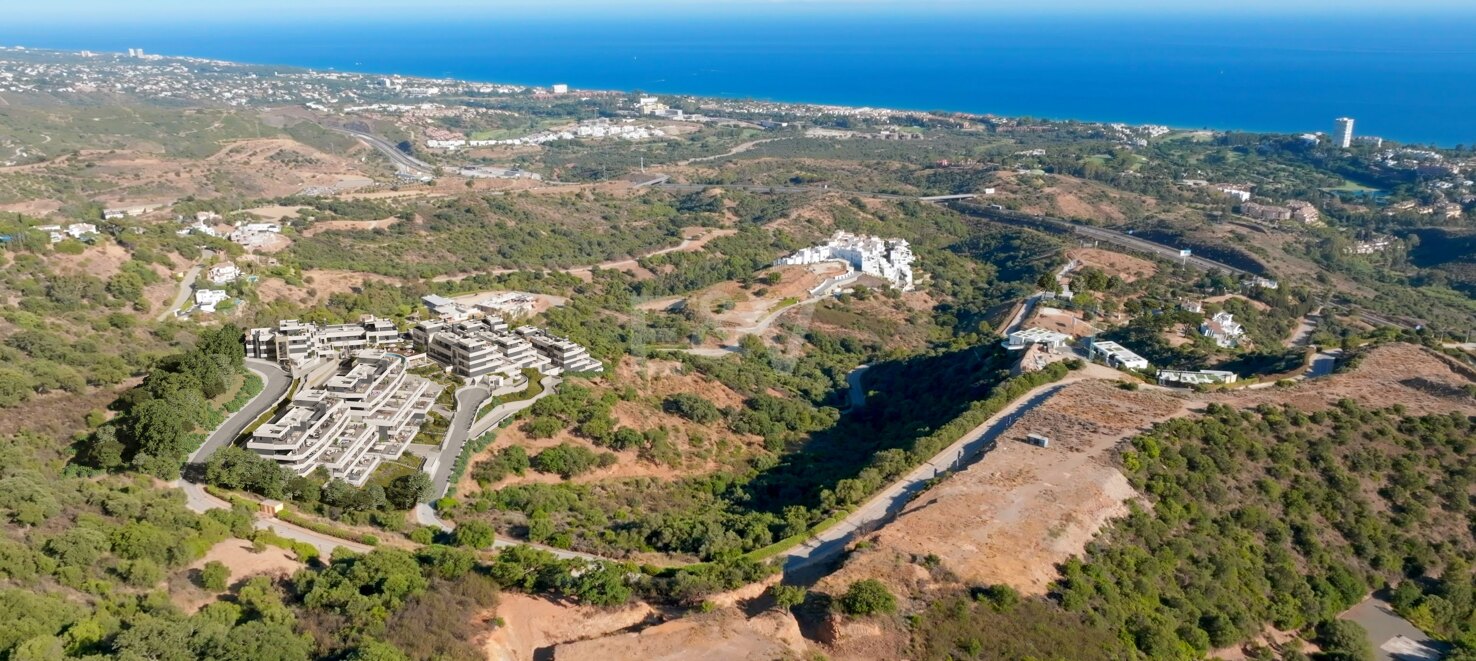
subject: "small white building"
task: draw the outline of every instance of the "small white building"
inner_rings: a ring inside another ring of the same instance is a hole
[[[194,299],[196,305],[201,311],[208,312],[215,312],[218,304],[228,299],[229,297],[226,291],[222,290],[207,289],[195,290]]]
[[[1036,327],[1015,331],[1009,334],[1003,344],[1008,350],[1023,350],[1032,345],[1041,345],[1052,351],[1058,351],[1066,346],[1072,339],[1070,335]]]
[[[241,270],[234,264],[227,263],[215,266],[210,269],[208,277],[211,282],[217,284],[225,284],[233,282],[240,278],[242,274]]]
[[[1149,362],[1143,357],[1115,342],[1106,340],[1098,340],[1094,338],[1089,345],[1089,354],[1091,358],[1100,360],[1110,366],[1128,369],[1145,370],[1149,368]]]
[[[1222,186],[1217,188],[1221,193],[1237,202],[1242,203],[1248,202],[1252,196],[1250,191],[1244,189],[1226,186]]]
[[[1221,310],[1202,323],[1200,329],[1201,334],[1214,340],[1217,345],[1223,348],[1231,348],[1237,346],[1244,333],[1243,327],[1233,320],[1233,315]]]
[[[88,223],[74,223],[67,226],[64,233],[74,239],[81,239],[88,236],[95,235],[99,232],[94,224]]]
[[[1180,370],[1160,370],[1156,373],[1159,385],[1174,386],[1190,386],[1234,383],[1238,381],[1238,375],[1232,372],[1219,370],[1200,370],[1196,371]]]

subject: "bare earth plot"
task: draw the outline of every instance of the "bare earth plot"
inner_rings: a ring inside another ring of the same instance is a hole
[[[483,650],[488,661],[528,661],[553,658],[548,652],[553,645],[599,637],[639,625],[658,616],[649,605],[638,602],[613,611],[573,605],[506,591],[500,596],[497,614],[505,622],[485,640]],[[600,657],[601,661],[628,657]]]
[[[862,576],[892,576],[905,583],[912,579],[897,575],[898,564],[895,559],[937,554],[942,566],[969,584],[1007,584],[1026,594],[1043,594],[1056,576],[1056,564],[1082,552],[1104,522],[1127,513],[1126,501],[1138,495],[1112,463],[1113,450],[1123,440],[1161,421],[1191,412],[1190,401],[1175,394],[1147,390],[1125,391],[1106,381],[1093,380],[1068,385],[1048,401],[1023,416],[1001,439],[999,446],[980,461],[912,501],[894,521],[869,538],[876,547],[853,555],[841,570],[824,581],[841,587]],[[1039,448],[1022,442],[1028,432],[1048,436],[1051,447]]]
[[[1157,272],[1157,266],[1151,261],[1120,253],[1096,248],[1078,248],[1067,252],[1068,258],[1078,261],[1082,266],[1095,267],[1110,276],[1115,275],[1127,282],[1150,277]]]

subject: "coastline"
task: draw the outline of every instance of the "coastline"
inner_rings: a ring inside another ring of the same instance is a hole
[[[976,26],[903,22],[895,26],[864,18],[840,18],[820,23],[787,18],[772,25],[705,26],[712,34],[684,34],[670,17],[644,24],[633,20],[598,26],[583,18],[536,35],[549,22],[474,22],[450,27],[414,17],[393,24],[370,21],[339,25],[219,25],[220,35],[173,26],[129,33],[0,28],[0,44],[22,43],[74,52],[83,48],[119,52],[131,47],[254,66],[518,85],[565,83],[580,90],[616,90],[718,99],[1039,118],[1061,121],[1171,126],[1183,129],[1292,134],[1331,130],[1333,118],[1350,115],[1359,121],[1359,133],[1414,144],[1476,144],[1469,117],[1476,116],[1476,91],[1457,84],[1476,75],[1476,42],[1458,24],[1436,25],[1408,21],[1374,47],[1367,46],[1368,20],[1269,27],[1264,45],[1236,37],[1237,23],[1218,27],[1164,17],[1157,23],[1167,35],[1151,34],[1145,26],[1122,21],[1129,34],[1077,33],[1077,26],[1006,22]],[[1127,38],[1150,39],[1143,49],[1120,48]],[[814,38],[792,43],[802,29],[814,29]]]

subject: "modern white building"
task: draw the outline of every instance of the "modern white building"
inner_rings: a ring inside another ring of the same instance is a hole
[[[569,372],[602,372],[603,364],[590,356],[585,347],[532,326],[524,326],[512,331],[500,317],[486,316],[478,319],[458,321],[433,320],[420,322],[411,331],[411,338],[416,348],[424,349],[425,355],[457,376],[472,382],[501,386],[517,381],[523,370],[530,369],[553,375]]]
[[[403,344],[404,339],[392,321],[367,315],[357,323],[320,326],[295,320],[280,320],[276,328],[253,328],[245,332],[246,357],[272,361],[291,366],[299,366],[311,360],[369,348],[395,347]]]
[[[1099,340],[1093,338],[1089,345],[1089,354],[1091,358],[1100,360],[1110,366],[1139,370],[1145,370],[1149,368],[1148,361],[1134,352],[1113,341]]]
[[[569,89],[568,85],[560,83],[552,85],[552,93],[558,95],[568,94]]]
[[[1237,346],[1244,333],[1243,327],[1233,320],[1233,315],[1224,311],[1216,312],[1211,318],[1205,320],[1200,327],[1201,334],[1212,339],[1220,348],[1231,348]]]
[[[357,350],[341,365],[342,372],[330,378],[322,387],[302,390],[295,395],[287,409],[274,419],[258,428],[246,445],[247,449],[274,461],[298,475],[307,475],[322,467],[331,476],[361,487],[382,461],[398,459],[418,431],[443,387],[409,373],[405,356],[378,350]]]
[[[1248,202],[1252,196],[1251,191],[1242,188],[1227,186],[1221,186],[1216,189],[1226,196],[1237,202],[1242,203]]]
[[[1335,129],[1332,137],[1333,141],[1338,147],[1346,149],[1350,147],[1353,141],[1354,135],[1354,119],[1349,117],[1340,117],[1335,120]]]
[[[1234,383],[1238,381],[1238,375],[1232,372],[1217,370],[1200,370],[1196,371],[1180,370],[1160,370],[1156,373],[1159,385],[1174,386],[1190,386]]]
[[[907,241],[900,239],[884,239],[873,236],[859,236],[838,230],[826,244],[804,249],[776,261],[774,265],[805,265],[831,261],[841,261],[858,271],[888,280],[893,286],[902,291],[911,291],[914,287],[914,279],[911,266],[914,258]]]
[[[82,239],[88,236],[95,235],[99,232],[97,228],[94,224],[88,223],[73,223],[68,225],[64,231],[66,235],[74,239]]]
[[[1034,345],[1041,345],[1052,351],[1058,351],[1066,346],[1073,338],[1069,335],[1037,327],[1033,327],[1008,334],[1007,338],[1003,344],[1008,350],[1022,350]]]
[[[198,309],[204,312],[215,312],[218,304],[228,299],[229,296],[225,290],[203,289],[194,291],[194,300]]]

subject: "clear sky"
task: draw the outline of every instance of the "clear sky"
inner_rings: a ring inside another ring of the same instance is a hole
[[[108,21],[190,22],[250,18],[269,20],[291,20],[295,18],[372,18],[405,15],[426,19],[444,13],[493,17],[500,15],[612,15],[636,13],[668,13],[688,15],[742,13],[758,15],[827,12],[855,12],[901,14],[943,12],[973,14],[1085,15],[1158,14],[1311,14],[1386,13],[1409,14],[1474,13],[1472,0],[1037,0],[1030,2],[1011,0],[416,0],[52,0],[45,2],[16,2],[5,10],[6,20],[54,24]]]

